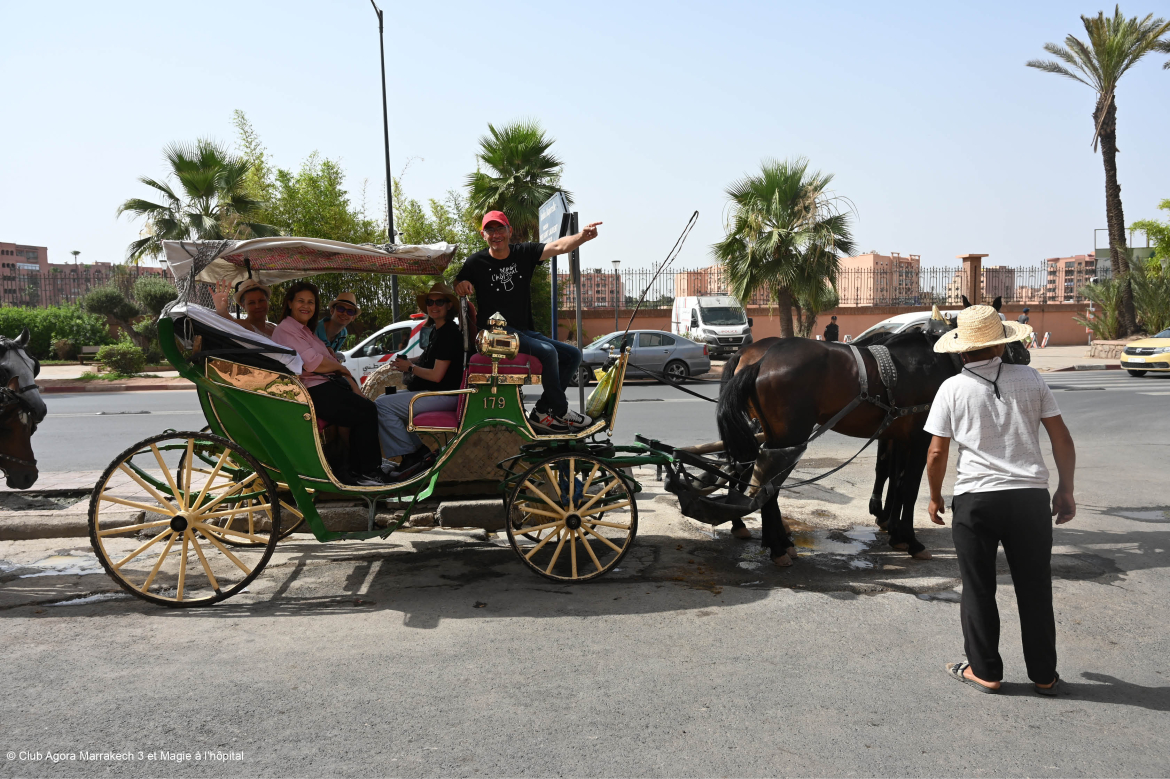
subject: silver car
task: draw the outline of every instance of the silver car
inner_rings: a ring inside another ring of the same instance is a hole
[[[671,382],[681,383],[691,376],[697,376],[709,372],[711,365],[707,346],[690,340],[682,336],[658,330],[631,330],[629,334],[631,347],[629,364],[662,374]],[[592,380],[594,369],[603,367],[615,350],[621,347],[623,332],[609,334],[597,339],[583,350],[583,359],[579,377],[587,381]],[[652,378],[632,367],[627,372],[627,378]]]

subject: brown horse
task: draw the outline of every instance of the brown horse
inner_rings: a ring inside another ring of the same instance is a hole
[[[756,344],[744,351],[734,365],[725,366],[735,374],[724,384],[717,410],[717,422],[726,450],[735,463],[755,460],[757,476],[778,487],[795,465],[816,425],[826,424],[860,394],[860,376],[849,345],[791,337]],[[896,401],[901,408],[930,403],[942,382],[957,372],[950,358],[932,352],[936,334],[917,332],[895,335],[885,342],[898,374]],[[885,426],[878,438],[904,443],[910,458],[902,465],[899,482],[906,487],[920,485],[929,436],[921,429],[927,415],[925,411],[897,418]],[[763,545],[770,549],[774,563],[789,565],[794,548],[774,496],[762,506]],[[886,411],[864,401],[831,427],[840,434],[869,439],[886,421]],[[890,544],[922,559],[930,555],[914,536],[912,511],[904,510],[889,524]],[[862,352],[868,383],[866,394],[889,402],[887,391],[881,382],[875,358],[864,348]],[[764,431],[764,447],[761,451],[752,428],[752,418],[758,419]],[[913,498],[898,503],[912,509]]]
[[[31,445],[31,438],[40,422],[46,417],[47,409],[34,382],[40,368],[39,362],[25,351],[30,337],[27,328],[15,339],[0,336],[0,469],[5,473],[7,486],[16,489],[27,489],[35,483],[39,475],[37,464]]]

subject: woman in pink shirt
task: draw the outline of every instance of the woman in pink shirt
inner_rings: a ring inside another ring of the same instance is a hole
[[[349,429],[350,459],[351,474],[337,474],[344,481],[360,484],[381,484],[381,478],[366,478],[379,469],[381,454],[377,436],[378,416],[376,405],[364,396],[348,370],[332,356],[328,348],[315,334],[320,307],[318,289],[314,284],[302,281],[292,285],[285,294],[281,318],[271,338],[277,343],[295,350],[305,364],[300,378],[307,388],[318,416],[330,423]]]

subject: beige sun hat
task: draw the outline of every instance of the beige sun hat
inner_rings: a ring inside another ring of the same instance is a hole
[[[254,290],[259,290],[263,292],[266,298],[271,299],[271,289],[254,278],[248,278],[241,282],[238,286],[234,294],[234,300],[237,306],[242,306],[242,300],[245,294]]]
[[[427,313],[426,302],[427,298],[433,295],[441,295],[447,298],[451,304],[453,310],[457,313],[459,304],[459,299],[455,292],[446,284],[440,281],[434,284],[429,291],[421,292],[416,295],[416,301],[420,312]]]
[[[974,305],[960,311],[957,317],[958,327],[944,334],[934,345],[934,351],[938,353],[963,353],[1022,340],[1034,332],[1030,325],[1001,320],[998,312],[993,307],[984,305]]]
[[[340,293],[329,305],[329,309],[339,302],[347,303],[357,310],[360,315],[361,308],[354,293],[348,291]]]

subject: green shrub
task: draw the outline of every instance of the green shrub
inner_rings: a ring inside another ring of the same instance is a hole
[[[30,332],[29,351],[39,359],[51,359],[54,355],[54,341],[63,339],[71,341],[75,346],[88,345],[102,345],[112,342],[104,317],[85,313],[76,305],[37,308],[11,307],[0,307],[0,334],[15,339],[26,326]]]
[[[122,340],[116,343],[103,346],[97,354],[97,360],[103,363],[112,371],[122,374],[129,375],[141,373],[145,366],[146,362],[143,350],[128,340]]]
[[[109,316],[121,321],[128,322],[139,316],[141,312],[136,304],[129,300],[123,292],[115,286],[108,285],[95,288],[83,297],[81,303],[83,309],[88,312],[101,315]]]
[[[143,310],[157,319],[165,306],[177,297],[177,290],[173,285],[163,278],[154,276],[143,276],[136,281],[133,288],[133,296]]]
[[[1093,319],[1089,320],[1075,315],[1074,320],[1090,329],[1094,340],[1116,340],[1120,325],[1119,314],[1121,302],[1121,283],[1114,279],[1105,279],[1081,288],[1080,294],[1094,303]]]
[[[68,340],[54,338],[53,349],[58,359],[63,361],[77,359],[78,350],[75,345]]]
[[[1135,263],[1131,276],[1136,311],[1139,319],[1146,332],[1152,335],[1170,327],[1170,273],[1164,272],[1160,263],[1152,263],[1148,268]]]

